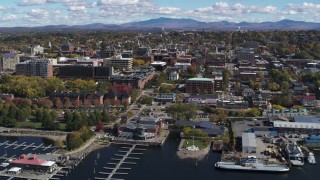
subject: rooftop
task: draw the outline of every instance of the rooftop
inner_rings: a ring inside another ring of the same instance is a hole
[[[187,80],[190,81],[211,81],[209,82],[215,81],[213,79],[205,78],[191,78]]]

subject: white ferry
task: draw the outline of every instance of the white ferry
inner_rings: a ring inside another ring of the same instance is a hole
[[[273,172],[285,172],[289,171],[289,167],[285,166],[287,165],[277,164],[265,164],[254,156],[248,156],[248,158],[239,162],[219,162],[215,163],[215,168],[219,169],[234,170],[253,171]]]

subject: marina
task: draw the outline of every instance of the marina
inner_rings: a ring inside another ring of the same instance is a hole
[[[227,173],[223,171],[215,170],[214,163],[219,161],[221,157],[221,153],[214,152],[210,151],[204,159],[196,161],[189,159],[182,160],[177,157],[176,152],[179,144],[176,140],[176,138],[168,138],[161,148],[157,147],[136,145],[112,144],[108,147],[95,151],[90,154],[86,155],[84,159],[75,167],[64,167],[58,170],[50,179],[58,179],[62,180],[77,179],[123,179],[127,180],[144,179],[152,179],[156,180],[169,179],[177,179],[182,178],[188,180],[199,179],[206,179],[210,176],[231,180],[236,176],[241,180],[249,178],[258,178],[262,180],[272,179],[279,180],[290,178],[290,179],[297,180],[301,178],[306,179],[311,179],[312,175],[318,172],[318,166],[306,164],[304,166],[303,171],[307,171],[311,174],[301,176],[301,169],[297,169],[293,166],[290,171],[285,173],[272,173],[270,174],[264,173],[262,177],[258,172],[253,174],[249,172],[235,171],[230,171]],[[31,140],[10,140],[10,144],[16,141],[20,143],[27,142],[26,144],[31,144]],[[32,138],[36,146],[38,146],[42,143],[37,137],[36,139]],[[21,153],[22,147],[12,150],[18,154]],[[165,173],[159,173],[159,168],[166,168]],[[34,150],[36,153],[40,153],[43,149],[39,148]],[[319,161],[319,154],[315,153],[315,159]],[[8,150],[8,156],[12,156],[10,152]],[[34,148],[28,148],[31,152]],[[48,147],[49,143],[44,146]],[[134,150],[130,151],[134,146]],[[8,148],[13,149],[13,146]]]
[[[113,176],[116,175],[128,175],[128,172],[119,172],[119,170],[131,170],[131,168],[122,167],[123,164],[131,165],[135,165],[138,163],[134,162],[131,162],[125,161],[126,159],[135,160],[140,160],[140,158],[138,157],[129,157],[129,155],[141,155],[144,153],[135,153],[132,151],[144,151],[147,149],[136,148],[137,145],[133,145],[130,147],[121,147],[122,150],[119,150],[120,153],[126,153],[124,154],[115,154],[116,157],[120,157],[118,158],[111,158],[112,161],[115,161],[115,163],[106,163],[109,165],[115,165],[115,167],[104,167],[102,168],[109,170],[113,170],[110,172],[100,172],[98,173],[104,175],[108,175],[108,177],[104,180],[109,180],[114,179]],[[95,179],[104,179],[104,178],[99,177],[95,177]]]

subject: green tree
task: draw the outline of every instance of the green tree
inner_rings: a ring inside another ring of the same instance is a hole
[[[81,135],[80,132],[73,132],[69,134],[68,133],[66,140],[67,148],[68,150],[72,150],[77,148],[81,146],[84,142],[82,138],[81,139]]]
[[[44,117],[43,110],[42,109],[38,109],[36,112],[36,119],[38,122],[42,122]]]

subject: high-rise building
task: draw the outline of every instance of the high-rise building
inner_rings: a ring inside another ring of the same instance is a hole
[[[22,63],[20,63],[16,65],[16,74],[19,75],[32,76],[49,77],[53,77],[53,69],[52,64],[50,60],[29,60]]]
[[[115,69],[119,69],[132,70],[133,62],[133,58],[124,58],[120,55],[117,56],[116,56],[109,58],[105,59],[103,63],[104,66],[110,66],[110,65],[114,67]]]

